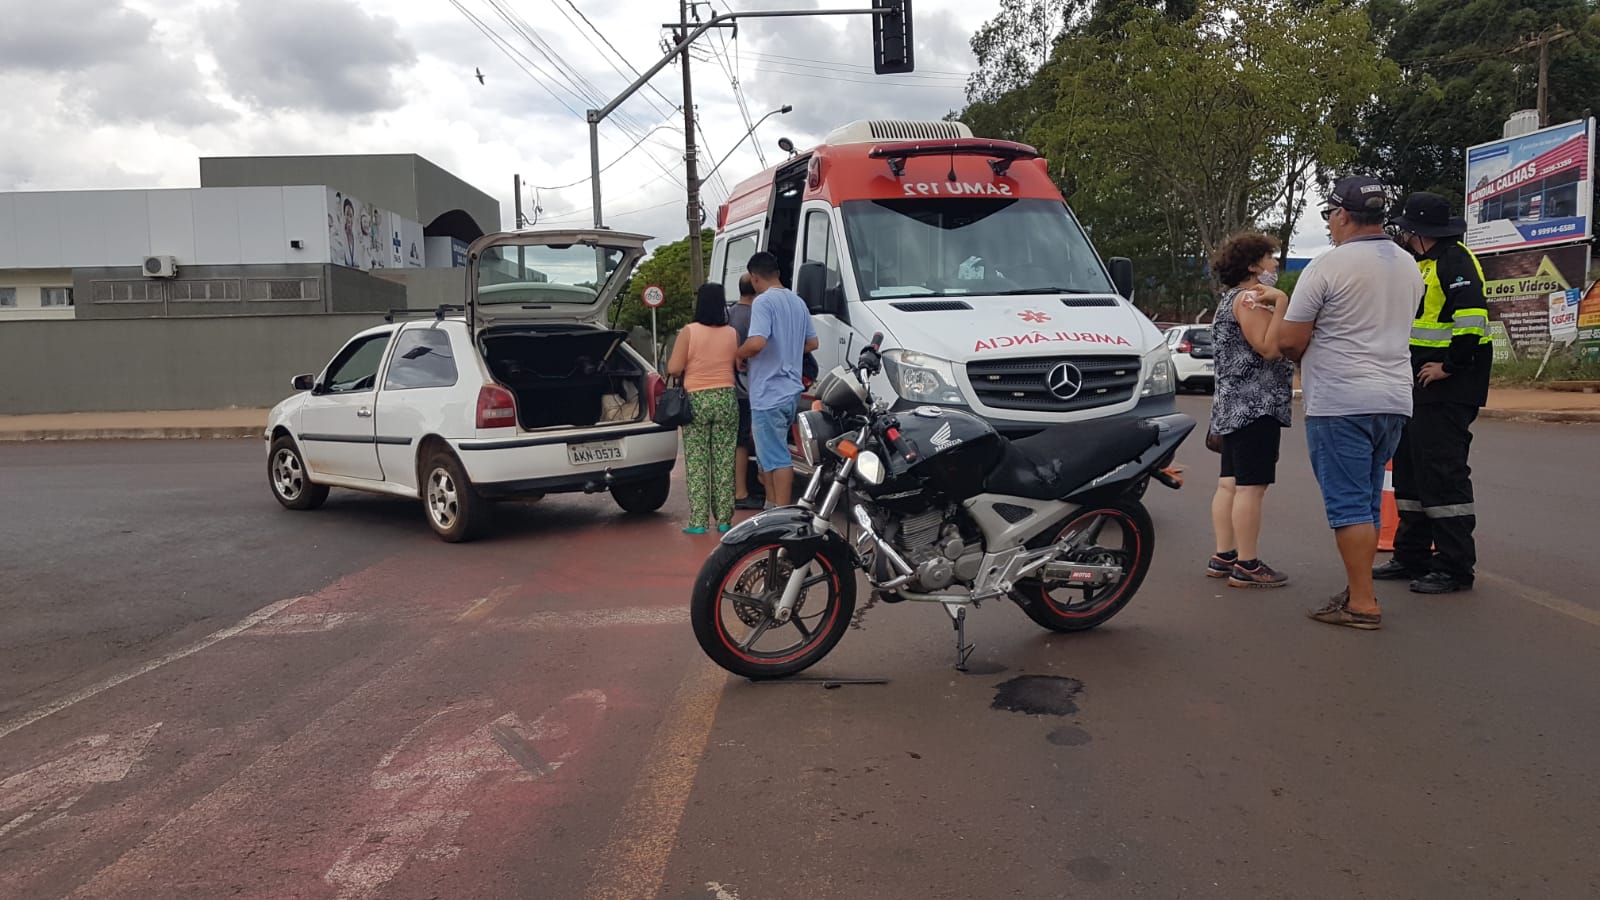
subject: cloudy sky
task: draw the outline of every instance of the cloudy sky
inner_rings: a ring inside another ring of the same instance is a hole
[[[524,210],[532,216],[536,197],[540,224],[587,225],[591,220],[585,109],[607,102],[661,55],[662,23],[677,16],[673,0],[390,0],[382,5],[323,0],[0,0],[0,90],[7,100],[0,107],[0,191],[196,186],[201,156],[416,152],[500,199],[506,227],[513,222],[513,174],[524,177]],[[702,131],[701,174],[727,156],[704,190],[711,217],[730,186],[762,167],[746,124],[787,103],[794,112],[769,117],[754,134],[768,163],[781,157],[780,136],[807,147],[840,123],[867,117],[937,118],[962,105],[965,76],[975,67],[967,39],[997,8],[999,0],[916,0],[916,74],[881,78],[871,72],[870,25],[861,17],[752,20],[701,40],[692,72]],[[603,207],[608,225],[675,239],[687,232],[683,208],[681,76],[672,64],[623,104],[601,129]],[[717,10],[866,6],[865,0],[717,0]],[[1319,233],[1295,248],[1323,243]]]

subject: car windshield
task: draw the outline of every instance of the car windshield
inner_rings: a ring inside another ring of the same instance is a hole
[[[864,299],[951,295],[1013,295],[1043,293],[1111,293],[1115,290],[1080,227],[1060,200],[988,198],[915,198],[844,202],[842,212],[857,277]]]
[[[606,283],[615,277],[624,257],[624,250],[572,244],[564,247],[542,246],[496,246],[487,248],[478,259],[478,302],[482,304],[567,304],[590,305],[595,303]]]

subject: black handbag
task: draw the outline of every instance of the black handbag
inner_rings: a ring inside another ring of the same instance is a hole
[[[652,419],[656,424],[666,427],[680,427],[690,424],[693,420],[693,412],[688,391],[684,387],[680,381],[670,378],[664,392],[657,401]]]

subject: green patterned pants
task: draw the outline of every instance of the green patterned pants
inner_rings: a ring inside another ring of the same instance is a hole
[[[682,428],[690,509],[688,527],[707,526],[708,508],[715,524],[732,523],[735,498],[735,450],[738,422],[737,394],[733,388],[716,388],[689,393],[694,422]]]

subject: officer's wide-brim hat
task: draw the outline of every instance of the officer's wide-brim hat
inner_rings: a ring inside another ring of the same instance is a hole
[[[1428,192],[1416,192],[1407,197],[1401,214],[1392,220],[1392,224],[1405,231],[1425,237],[1450,237],[1464,234],[1467,228],[1464,217],[1452,215],[1448,201],[1440,195]]]

